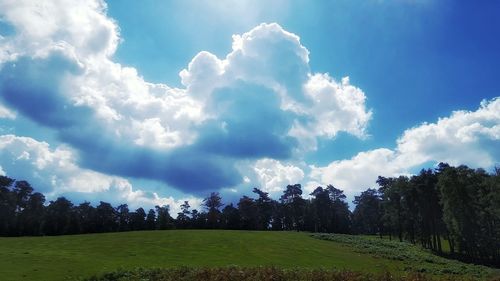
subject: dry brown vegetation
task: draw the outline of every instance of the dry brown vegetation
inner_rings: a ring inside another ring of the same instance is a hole
[[[372,274],[333,270],[285,269],[273,267],[257,267],[253,268],[233,267],[207,268],[190,268],[184,267],[175,269],[138,269],[131,271],[118,271],[86,279],[86,281],[172,281],[281,281],[446,281],[455,281],[480,280],[469,277],[446,276],[434,277],[427,275],[415,273],[402,276],[393,275],[387,272],[382,274]],[[500,278],[494,278],[490,281],[500,281]]]

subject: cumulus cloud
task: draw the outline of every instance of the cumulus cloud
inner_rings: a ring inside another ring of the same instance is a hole
[[[75,161],[73,152],[68,147],[62,146],[51,149],[49,144],[45,142],[40,142],[28,137],[19,137],[12,135],[1,135],[0,140],[0,174],[15,175],[19,179],[27,180],[35,185],[36,190],[42,192],[47,195],[49,199],[54,199],[59,196],[66,196],[81,200],[85,199],[95,203],[100,200],[107,201],[117,204],[126,203],[133,207],[152,207],[156,205],[169,205],[173,211],[177,211],[184,200],[189,200],[190,204],[199,207],[201,199],[194,197],[183,198],[176,200],[171,197],[162,197],[156,193],[134,188],[129,181],[121,177],[111,176],[78,167]]]
[[[483,101],[480,106],[476,111],[456,111],[452,113],[450,117],[442,118],[435,123],[425,123],[417,127],[406,130],[397,142],[397,151],[403,157],[405,162],[415,165],[429,161],[440,161],[447,162],[454,165],[467,164],[476,167],[490,167],[496,163],[500,157],[499,141],[500,139],[500,98],[489,101]]]
[[[500,97],[489,101],[483,101],[477,111],[455,111],[449,117],[441,118],[436,123],[425,123],[413,128],[407,129],[397,141],[397,145],[394,150],[383,148],[359,153],[350,159],[335,161],[324,167],[312,167],[310,177],[313,182],[325,184],[331,183],[344,190],[352,196],[364,190],[376,186],[375,181],[379,175],[386,176],[394,176],[404,174],[411,174],[412,170],[425,164],[432,163],[446,162],[452,165],[466,164],[472,167],[490,168],[498,163],[500,156]]]
[[[11,25],[16,30],[16,35],[12,38],[8,38],[2,47],[3,52],[8,53],[10,58],[15,58],[19,56],[35,54],[40,55],[49,51],[56,45],[65,45],[73,51],[83,56],[110,55],[114,53],[119,41],[119,34],[117,25],[113,20],[106,16],[106,5],[102,0],[74,1],[59,0],[53,1],[3,0],[0,3],[0,15],[3,21]]]
[[[288,165],[284,164],[277,160],[271,159],[262,159],[257,161],[253,166],[253,170],[256,175],[256,179],[260,186],[261,190],[271,193],[276,193],[282,191],[287,185],[296,183],[300,183],[304,178],[304,171],[299,167],[290,164]]]
[[[402,167],[398,164],[396,153],[389,149],[383,148],[359,153],[350,159],[335,161],[324,167],[311,166],[310,178],[314,180],[314,184],[308,184],[308,186],[332,184],[341,189],[351,196],[375,185],[375,181],[379,175],[392,176],[405,173],[407,167]]]
[[[16,1],[2,0],[0,4],[0,18],[14,28],[14,33],[0,39],[0,97],[10,108],[44,126],[55,130],[60,140],[73,148],[77,165],[92,171],[120,176],[160,180],[185,191],[198,193],[239,184],[244,180],[235,167],[242,160],[267,158],[283,160],[316,148],[317,138],[333,138],[340,130],[361,137],[366,136],[365,130],[372,113],[365,106],[366,99],[362,90],[351,85],[346,77],[339,83],[326,74],[316,74],[310,71],[308,50],[302,45],[298,36],[286,31],[277,24],[262,24],[246,33],[233,36],[232,50],[224,59],[207,52],[199,52],[180,74],[183,88],[172,88],[166,85],[147,83],[135,69],[113,62],[113,56],[120,40],[118,24],[106,15],[106,4],[101,1]]]
[[[317,148],[316,140],[318,136],[332,138],[336,136],[339,131],[347,132],[360,138],[365,138],[369,135],[365,132],[372,115],[371,110],[367,110],[365,106],[366,96],[362,90],[350,84],[349,77],[344,77],[339,83],[326,74],[316,74],[311,76],[304,86],[305,93],[308,98],[314,102],[307,106],[299,106],[295,109],[307,116],[315,116],[305,122],[296,121],[289,134],[300,140],[304,147],[308,147],[311,151]]]

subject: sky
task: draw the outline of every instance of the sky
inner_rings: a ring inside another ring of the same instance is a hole
[[[410,175],[441,162],[491,170],[500,163],[500,76],[500,1],[406,0],[328,1],[210,1],[54,0],[50,1],[0,0],[0,174],[28,181],[50,201],[63,195],[74,201],[126,203],[132,208],[169,204],[174,214],[185,199],[196,209],[211,191],[219,191],[227,204],[257,187],[278,198],[288,184],[302,183],[305,197],[316,187],[331,184],[346,192],[349,202],[364,189],[376,187],[377,176]]]

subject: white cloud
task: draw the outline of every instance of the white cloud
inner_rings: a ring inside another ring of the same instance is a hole
[[[0,103],[0,119],[14,119],[16,118],[16,114],[17,113],[13,112]]]
[[[359,192],[375,186],[375,181],[379,175],[390,176],[394,176],[400,174],[405,173],[407,167],[401,167],[397,161],[395,152],[389,149],[378,149],[359,153],[350,159],[335,161],[324,167],[319,167],[311,166],[310,178],[314,180],[316,184],[312,185],[308,183],[308,186],[323,185],[331,184],[340,189],[344,190],[346,194],[353,196]]]
[[[133,130],[138,132],[139,136],[135,141],[136,144],[143,146],[154,146],[160,148],[168,148],[178,146],[182,141],[179,132],[171,132],[168,130],[168,126],[162,126],[160,118],[151,118],[143,121],[144,122],[133,121]]]
[[[14,57],[26,54],[43,53],[55,45],[68,44],[80,56],[110,55],[115,52],[119,39],[118,27],[114,21],[105,15],[107,6],[104,1],[97,0],[79,1],[70,1],[60,0],[50,1],[44,0],[40,1],[20,0],[1,0],[0,5],[0,17],[15,28],[17,35],[6,43],[8,53]]]
[[[199,178],[212,180],[202,185],[212,188],[228,187],[242,181],[241,175],[229,175],[236,162],[246,158],[284,158],[316,148],[316,139],[322,137],[333,138],[340,130],[362,137],[371,114],[365,107],[365,96],[361,90],[350,85],[346,78],[339,84],[325,74],[314,74],[310,72],[308,50],[302,45],[298,36],[285,30],[277,24],[262,24],[243,34],[233,36],[232,50],[223,60],[208,52],[200,52],[180,74],[184,88],[172,88],[166,85],[149,83],[142,78],[136,69],[113,62],[113,55],[120,40],[119,28],[116,22],[106,15],[106,4],[102,1],[16,1],[2,0],[0,4],[0,18],[13,26],[16,32],[0,40],[0,91],[5,101],[17,112],[57,131],[60,138],[78,152],[87,166],[101,172],[110,172],[123,176],[136,176],[162,180],[185,189],[200,185]],[[175,175],[171,171],[181,171],[186,174],[199,173],[209,168],[221,177],[191,177]],[[148,168],[139,169],[135,161],[123,161],[122,157],[132,157],[138,155],[148,160]],[[185,162],[169,161],[168,156],[184,152]],[[186,162],[206,161],[198,166]],[[32,108],[33,101],[42,104],[37,108]],[[102,153],[107,153],[105,161],[101,161]]]
[[[337,82],[327,74],[314,74],[309,71],[309,51],[301,44],[298,36],[285,30],[277,24],[261,24],[250,31],[241,35],[233,35],[232,52],[227,55],[225,59],[219,59],[214,55],[207,52],[200,52],[180,74],[190,96],[195,96],[204,102],[217,89],[228,87],[240,81],[261,85],[270,89],[280,98],[280,110],[295,115],[293,124],[288,132],[289,136],[296,138],[300,142],[302,150],[316,150],[316,138],[321,137],[333,138],[341,130],[362,138],[366,137],[366,128],[372,114],[365,106],[366,97],[362,90],[351,85],[348,77],[343,78],[341,82]],[[210,111],[205,110],[205,114],[210,115]]]
[[[148,83],[141,78],[135,69],[122,66],[111,61],[119,41],[119,29],[115,21],[106,16],[106,4],[101,0],[81,1],[13,1],[5,0],[0,2],[0,18],[12,25],[16,31],[15,35],[4,37],[0,43],[0,53],[9,55],[0,56],[0,69],[11,64],[13,68],[19,58],[28,57],[32,60],[38,60],[50,67],[50,56],[55,52],[61,53],[69,63],[77,65],[82,71],[74,75],[66,76],[60,84],[51,86],[60,90],[62,96],[68,98],[66,107],[90,108],[95,120],[85,120],[91,123],[99,122],[102,132],[127,140],[132,144],[149,145],[149,143],[141,143],[146,130],[151,138],[161,140],[160,147],[172,147],[187,143],[193,139],[193,135],[185,129],[200,118],[200,106],[185,94],[183,90],[172,89],[165,85]],[[145,122],[141,130],[130,130],[138,123]],[[151,147],[157,147],[159,143],[152,143]],[[158,118],[160,122],[150,122]],[[51,81],[43,81],[43,83],[54,83]],[[35,79],[36,75],[27,79]]]
[[[297,137],[306,148],[316,150],[316,136],[332,138],[336,136],[338,132],[344,131],[360,138],[367,137],[366,129],[372,115],[371,110],[367,110],[365,105],[366,97],[362,90],[350,84],[349,77],[345,77],[339,82],[335,81],[327,74],[316,74],[311,76],[304,86],[305,94],[312,100],[312,104],[295,106],[295,110],[309,117],[313,117],[312,121],[304,123],[296,122],[290,131],[290,135]]]
[[[476,111],[456,111],[452,113],[450,117],[441,118],[435,123],[425,124],[406,130],[397,142],[397,151],[405,161],[412,165],[417,165],[429,161],[440,161],[447,162],[453,165],[465,164],[477,167],[490,167],[498,161],[500,142],[500,98],[489,101],[483,101],[480,106]]]
[[[44,192],[50,199],[54,199],[58,196],[77,194],[86,199],[109,200],[115,204],[126,203],[135,208],[140,207],[152,207],[156,205],[170,205],[172,211],[178,212],[180,204],[185,200],[189,200],[191,205],[199,207],[201,199],[192,196],[176,200],[172,197],[161,197],[155,192],[150,192],[134,188],[130,182],[124,178],[106,175],[78,167],[75,161],[75,155],[68,147],[62,146],[51,149],[48,143],[37,141],[31,138],[3,134],[0,138],[0,174],[28,181],[33,184],[36,190]]]
[[[253,167],[253,171],[255,172],[257,180],[262,190],[271,193],[275,193],[283,191],[286,186],[290,184],[300,183],[304,177],[304,173],[302,169],[296,166],[283,164],[280,161],[272,159],[262,159],[255,162]]]
[[[124,179],[116,180],[113,185],[102,194],[98,195],[99,200],[103,200],[102,198],[108,198],[114,202],[123,203],[128,203],[130,207],[135,208],[143,207],[144,208],[152,208],[155,206],[169,206],[170,215],[175,218],[181,210],[180,207],[185,201],[188,201],[191,209],[201,209],[203,199],[191,196],[183,198],[175,199],[172,196],[164,197],[159,196],[156,192],[149,192],[139,189],[134,189],[130,183]]]
[[[477,111],[454,111],[450,117],[441,118],[435,123],[425,123],[413,128],[407,129],[397,141],[397,146],[394,150],[382,148],[360,153],[350,159],[335,161],[324,167],[311,167],[310,180],[324,184],[331,184],[346,191],[351,197],[368,188],[374,187],[377,176],[394,176],[404,174],[410,174],[412,169],[428,163],[446,162],[452,165],[466,164],[472,167],[490,168],[498,163],[500,152],[500,98],[489,101],[483,101]]]
[[[241,35],[233,35],[232,51],[222,59],[206,51],[198,53],[180,74],[182,89],[146,82],[137,70],[114,62],[113,57],[120,40],[119,28],[116,22],[106,15],[106,4],[101,0],[78,1],[62,1],[0,0],[0,19],[13,26],[16,34],[0,37],[0,83],[0,91],[14,91],[14,96],[1,93],[8,102],[8,107],[0,105],[0,118],[15,118],[16,114],[26,115],[47,126],[57,127],[61,121],[72,129],[61,129],[61,137],[72,148],[61,146],[52,151],[47,143],[9,135],[0,137],[0,173],[15,173],[43,184],[45,191],[55,193],[68,192],[105,193],[128,202],[176,202],[180,201],[136,189],[125,179],[103,174],[109,170],[127,177],[134,167],[94,167],[98,172],[78,167],[74,160],[75,150],[82,157],[99,156],[88,163],[101,162],[99,152],[94,151],[96,147],[103,150],[118,147],[117,151],[145,157],[160,175],[167,170],[181,171],[192,175],[204,168],[221,167],[214,175],[249,157],[257,160],[252,170],[263,189],[272,192],[281,191],[287,184],[300,182],[305,178],[303,168],[268,158],[278,155],[282,158],[290,157],[287,148],[300,155],[317,147],[317,138],[333,138],[342,131],[363,139],[369,135],[366,129],[373,113],[366,107],[366,96],[362,90],[350,84],[348,76],[338,81],[328,75],[312,72],[309,65],[309,51],[301,44],[299,36],[285,30],[277,24],[262,24]],[[304,189],[309,192],[317,185],[332,184],[352,194],[374,185],[376,176],[408,173],[411,168],[433,161],[488,167],[497,163],[499,157],[500,121],[500,100],[483,103],[475,112],[459,111],[432,124],[425,124],[406,130],[393,150],[383,148],[360,153],[351,159],[335,161],[324,167],[312,167]],[[36,115],[25,102],[35,97],[54,110]],[[177,161],[166,161],[165,153],[191,147],[199,149]],[[235,176],[213,178],[212,186],[227,186]],[[113,165],[124,165],[132,161],[122,161],[123,154],[107,155]],[[15,100],[19,93],[12,85],[21,87],[29,93],[20,100]],[[248,2],[235,6],[240,11],[248,11]],[[200,142],[211,137],[218,141],[204,146]],[[159,176],[155,178],[175,182],[180,188],[185,181],[176,181]],[[191,165],[209,157],[208,165]],[[219,11],[225,11],[220,4],[210,4]],[[165,163],[182,162],[172,169]],[[240,180],[246,183],[250,180],[248,175]],[[261,133],[252,136],[248,132]],[[193,176],[197,180],[204,176]],[[227,142],[220,144],[225,137]]]
[[[345,131],[359,137],[364,137],[366,127],[372,115],[371,111],[366,111],[365,104],[366,98],[362,90],[351,85],[348,77],[344,77],[340,83],[336,82],[326,74],[317,74],[312,76],[305,86],[306,92],[314,101],[314,106],[309,108],[309,114],[317,114],[316,120],[313,129],[319,135],[331,137],[335,136],[340,131]]]

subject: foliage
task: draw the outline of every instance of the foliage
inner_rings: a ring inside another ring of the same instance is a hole
[[[408,241],[434,251],[440,254],[444,254],[443,249],[449,249],[448,256],[465,261],[500,267],[500,173],[497,168],[493,174],[488,174],[482,169],[472,169],[466,166],[453,167],[447,164],[440,163],[436,169],[424,169],[417,175],[411,177],[401,176],[394,178],[378,177],[379,190],[369,189],[354,199],[356,207],[353,213],[353,226],[356,233],[387,235],[391,238],[396,237],[401,241]],[[441,245],[444,237],[449,245]]]
[[[344,244],[349,246],[357,252],[369,254],[375,257],[393,260],[402,261],[405,265],[404,270],[410,272],[428,273],[434,275],[451,275],[460,276],[464,275],[482,278],[492,275],[494,271],[488,267],[477,265],[472,265],[453,260],[448,259],[435,255],[430,251],[417,246],[410,243],[372,237],[364,237],[353,235],[331,234],[311,234],[312,237]]]
[[[257,198],[253,198],[245,195],[237,202],[236,206],[232,203],[225,205],[219,193],[213,192],[203,200],[202,211],[191,208],[188,201],[184,201],[175,220],[170,214],[170,206],[157,206],[147,212],[141,207],[132,212],[125,203],[115,208],[110,203],[102,201],[95,207],[87,201],[77,206],[63,196],[45,205],[45,197],[40,193],[36,193],[27,181],[17,181],[0,175],[0,236],[51,235],[61,235],[140,230],[192,229],[277,230],[316,231],[351,233],[351,215],[343,191],[329,185],[324,189],[319,186],[311,199],[303,199],[301,184],[288,185],[279,202],[270,198],[268,193],[256,188],[252,191]]]

